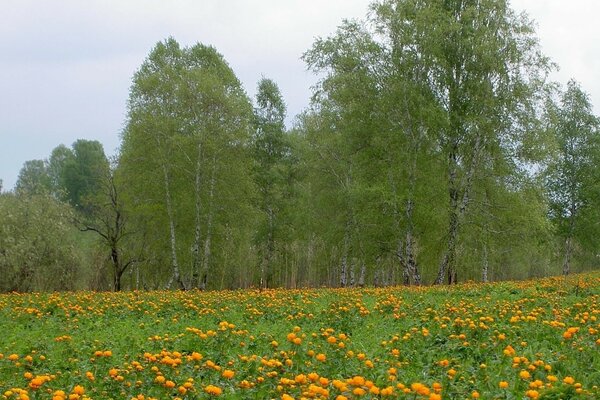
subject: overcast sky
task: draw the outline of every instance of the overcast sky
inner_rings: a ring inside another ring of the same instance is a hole
[[[288,107],[289,120],[309,104],[310,87],[315,81],[299,58],[311,45],[316,37],[330,35],[343,18],[362,18],[367,12],[368,0],[206,0],[170,1],[148,0],[129,1],[89,0],[1,0],[0,5],[0,176],[6,190],[13,187],[20,169],[26,160],[47,158],[54,147],[61,143],[69,145],[79,138],[101,141],[108,156],[117,151],[126,110],[125,106],[132,75],[156,42],[171,35],[184,46],[199,42],[213,45],[222,53],[244,85],[249,95],[254,96],[257,81],[263,76],[273,79],[278,83]],[[560,65],[561,70],[553,78],[564,84],[571,77],[577,79],[591,96],[597,114],[600,107],[600,24],[596,21],[600,13],[600,3],[595,0],[512,0],[513,8],[526,11],[535,21],[544,52]]]

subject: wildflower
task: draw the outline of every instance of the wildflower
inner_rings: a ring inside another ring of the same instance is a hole
[[[564,378],[563,381],[566,384],[571,385],[575,382],[574,378],[570,377],[572,376],[568,376]]]
[[[222,394],[222,390],[220,387],[212,385],[209,385],[204,388],[204,391],[209,394],[214,396],[218,396]]]
[[[519,376],[522,379],[527,380],[531,378],[531,376],[529,372],[525,370],[521,370],[523,371],[520,371]]]
[[[167,380],[164,384],[165,387],[171,389],[175,387],[176,386],[175,382],[171,381],[172,380]]]
[[[73,393],[81,396],[82,395],[86,392],[85,391],[84,387],[80,385],[76,385],[73,389]]]

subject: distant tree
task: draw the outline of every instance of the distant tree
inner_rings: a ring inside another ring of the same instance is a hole
[[[286,114],[286,107],[278,87],[272,80],[263,78],[259,82],[256,96],[255,119],[255,133],[253,139],[253,153],[255,164],[254,180],[257,187],[258,205],[261,215],[257,235],[258,247],[261,254],[260,261],[260,287],[266,287],[270,285],[272,271],[278,239],[277,235],[281,229],[280,220],[285,203],[285,187],[288,182],[287,177],[288,173],[287,162],[290,156],[290,147],[285,132],[284,122]]]
[[[545,172],[545,179],[551,207],[551,218],[557,227],[558,233],[564,244],[564,257],[562,265],[562,272],[565,276],[571,272],[572,259],[575,248],[586,242],[586,237],[593,236],[598,233],[597,212],[600,207],[600,175],[597,162],[600,158],[600,119],[595,115],[588,95],[582,90],[577,82],[570,80],[565,91],[561,96],[559,104],[549,104],[547,118],[548,128],[554,135],[556,150]]]
[[[52,187],[51,180],[48,170],[47,163],[43,160],[31,160],[25,162],[19,173],[15,189],[17,193],[31,195],[46,194],[50,193]]]
[[[106,174],[109,167],[109,164],[101,143],[94,140],[88,140],[80,139],[72,144],[72,150],[73,156],[71,157],[67,151],[59,146],[53,153],[52,164],[53,174],[55,174],[55,165],[59,168],[62,163],[62,179],[67,198],[70,203],[80,211],[87,212],[84,205],[88,196],[92,196],[100,191],[103,178]],[[52,177],[56,180],[56,174]]]
[[[67,186],[65,181],[66,177],[66,165],[71,165],[75,164],[74,155],[73,151],[65,145],[61,144],[53,149],[47,163],[48,174],[51,180],[52,190],[56,197],[64,200],[68,200]]]

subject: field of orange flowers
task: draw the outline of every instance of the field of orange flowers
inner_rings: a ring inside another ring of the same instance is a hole
[[[452,287],[333,289],[199,292],[160,292],[12,294],[0,295],[0,396],[5,399],[232,399],[396,399],[599,399],[600,391],[600,273],[561,278],[491,284],[465,284]]]

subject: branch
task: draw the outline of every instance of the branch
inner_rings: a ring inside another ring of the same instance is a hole
[[[90,231],[95,232],[105,239],[105,240],[109,241],[109,237],[98,229],[94,227],[88,226],[87,226],[78,229],[82,232]]]

